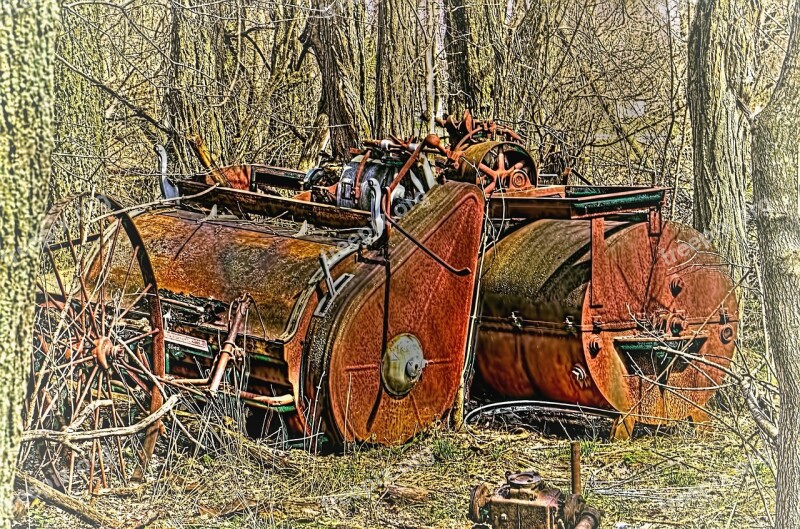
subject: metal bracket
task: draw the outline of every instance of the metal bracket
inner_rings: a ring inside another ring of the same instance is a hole
[[[329,287],[329,292],[334,292],[334,294],[323,296],[316,307],[313,315],[316,317],[322,317],[326,315],[332,301],[336,298],[343,287],[354,277],[353,274],[345,273],[335,280],[334,285],[334,289],[331,291]]]
[[[660,236],[662,232],[662,218],[660,206],[655,208],[651,208],[648,212],[648,233],[651,237]]]
[[[606,254],[606,248],[604,222],[604,217],[595,217],[590,220],[591,226],[591,267],[590,290],[590,306],[593,308],[599,308],[603,306],[604,299],[603,292],[604,281],[608,280],[608,266]]]
[[[336,288],[336,284],[331,274],[329,264],[326,258],[324,253],[320,253],[319,258],[329,294],[331,298],[335,298],[338,293]]]
[[[375,239],[379,239],[384,234],[385,222],[381,209],[382,195],[380,185],[376,179],[372,178],[368,182],[368,187],[370,195],[370,223]]]

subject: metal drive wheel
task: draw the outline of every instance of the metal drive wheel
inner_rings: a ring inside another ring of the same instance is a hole
[[[425,209],[414,209],[401,219],[390,236],[389,261],[382,267],[370,262],[359,262],[340,270],[352,276],[329,307],[320,311],[310,327],[303,401],[312,403],[307,409],[311,434],[322,431],[333,445],[364,442],[387,445],[403,443],[445,418],[454,405],[461,383],[468,337],[478,251],[481,239],[483,201],[481,191],[475,186],[451,182],[435,188],[427,196]],[[416,238],[413,243],[400,229]]]
[[[162,406],[163,397],[155,378],[165,374],[161,308],[155,279],[145,247],[130,217],[114,202],[104,196],[85,193],[58,203],[49,213],[43,227],[40,263],[36,278],[36,307],[30,381],[24,414],[25,437],[18,465],[65,492],[96,492],[98,488],[124,486],[132,479],[140,479],[152,454],[162,425],[157,421],[140,422]]]
[[[497,189],[512,190],[523,189],[536,184],[538,171],[535,162],[523,147],[514,142],[486,141],[471,146],[466,149],[460,162],[459,179],[482,186],[487,194]]]

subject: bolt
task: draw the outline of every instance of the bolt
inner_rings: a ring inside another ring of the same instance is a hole
[[[682,316],[677,315],[673,315],[668,318],[668,328],[673,336],[678,336],[685,328],[685,321]]]
[[[407,362],[406,367],[406,375],[412,380],[416,379],[420,375],[422,367],[421,362],[417,359],[412,359]]]
[[[735,333],[732,327],[725,325],[720,331],[720,339],[723,344],[727,344],[731,342],[734,338]]]
[[[108,337],[101,337],[93,342],[94,348],[93,346],[92,354],[100,366],[105,370],[109,369],[108,358],[109,356],[113,356],[115,346]]]
[[[592,356],[596,356],[600,352],[602,348],[602,342],[601,337],[595,336],[590,339],[589,346],[589,350]]]
[[[528,178],[526,173],[520,170],[517,170],[512,173],[510,180],[511,186],[515,188],[519,188],[524,187],[527,183]]]

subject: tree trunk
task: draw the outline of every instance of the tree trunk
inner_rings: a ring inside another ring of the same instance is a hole
[[[377,18],[376,66],[374,129],[372,134],[377,138],[382,138],[391,133],[401,137],[407,137],[413,134],[413,125],[421,109],[413,104],[422,88],[416,81],[421,77],[421,70],[414,42],[418,36],[417,2],[406,0],[382,0],[378,3]]]
[[[753,130],[752,163],[755,221],[761,254],[767,327],[779,383],[781,404],[778,426],[776,493],[776,529],[800,529],[800,414],[800,169],[800,144],[797,133],[800,127],[800,1],[796,1],[793,8],[789,43],[779,79],[768,104],[756,118]]]
[[[349,25],[343,22],[351,19],[347,3],[343,1],[328,4],[322,0],[315,0],[311,5],[320,12],[309,17],[307,25],[300,38],[301,42],[313,51],[318,65],[322,81],[322,89],[324,93],[325,111],[329,122],[331,153],[337,159],[343,160],[349,157],[349,148],[358,146],[360,140],[369,135],[369,121],[361,102],[356,82],[356,66],[351,52]]]
[[[472,29],[467,4],[469,0],[444,0],[445,46],[448,68],[448,112],[460,116],[464,110],[468,109],[476,113],[480,110],[481,96],[477,73],[473,69],[471,58],[471,41]]]
[[[311,130],[308,134],[303,146],[297,168],[305,172],[318,165],[320,157],[320,153],[324,150],[330,139],[330,135],[328,125],[328,117],[326,113],[326,106],[323,95],[317,106],[317,114]]]
[[[21,411],[27,385],[31,347],[31,332],[34,302],[32,284],[38,258],[38,233],[47,195],[52,145],[54,63],[57,8],[54,0],[7,0],[0,7],[0,92],[0,106],[3,110],[0,120],[0,259],[0,341],[3,345],[0,355],[0,415],[4,418],[0,434],[0,528],[10,528],[12,521],[12,499],[16,460],[22,428]]]
[[[428,40],[425,51],[425,108],[424,117],[426,121],[426,127],[425,134],[435,133],[436,101],[436,50],[438,21],[437,17],[436,0],[425,0],[426,14],[426,34]]]
[[[169,153],[168,159],[170,172],[189,172],[197,166],[184,136],[189,135],[185,126],[188,120],[188,112],[185,98],[181,88],[183,64],[189,64],[183,60],[182,29],[183,7],[176,2],[169,2],[169,61],[167,65],[165,85],[166,91],[163,106],[164,118],[166,127],[170,132],[166,147]]]
[[[107,161],[108,129],[105,125],[104,116],[108,96],[94,86],[90,81],[71,70],[64,63],[56,62],[56,78],[60,80],[55,86],[54,109],[54,134],[57,139],[53,149],[57,155],[52,158],[52,175],[50,179],[51,192],[55,198],[67,196],[80,190],[93,189],[104,193],[107,182]],[[98,40],[86,38],[83,30],[88,21],[95,22],[103,19],[102,7],[87,8],[80,13],[68,8],[61,11],[60,16],[61,29],[56,44],[58,54],[71,64],[97,78],[101,77],[104,50]]]
[[[733,265],[734,276],[739,276],[740,267],[746,264],[745,190],[746,168],[743,164],[740,150],[743,143],[735,97],[728,85],[729,70],[725,43],[733,24],[726,21],[729,11],[729,0],[711,0],[698,2],[688,41],[688,102],[691,118],[694,160],[694,227],[711,238],[720,254]]]

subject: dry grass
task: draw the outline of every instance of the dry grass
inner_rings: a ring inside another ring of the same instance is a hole
[[[147,526],[154,528],[388,527],[397,528],[436,527],[441,528],[472,527],[466,516],[470,486],[479,482],[500,483],[506,471],[535,469],[557,488],[568,489],[569,438],[522,430],[519,425],[498,429],[478,428],[457,432],[435,430],[402,447],[353,448],[343,455],[314,456],[300,450],[277,452],[268,441],[250,442],[224,428],[214,427],[217,437],[207,435],[200,440],[207,445],[214,438],[215,449],[196,450],[186,443],[169,452],[171,460],[156,459],[149,482],[131,491],[100,496],[93,501],[95,508],[133,525],[147,519],[157,520]],[[700,433],[685,425],[667,433],[640,437],[632,441],[611,443],[591,435],[582,442],[584,490],[589,502],[606,512],[602,527],[654,528],[659,527],[710,528],[769,527],[765,505],[771,510],[774,500],[770,470],[740,448],[739,437],[714,424]],[[84,527],[73,518],[35,500],[15,527],[65,528]],[[752,427],[744,424],[741,431],[748,432]]]

